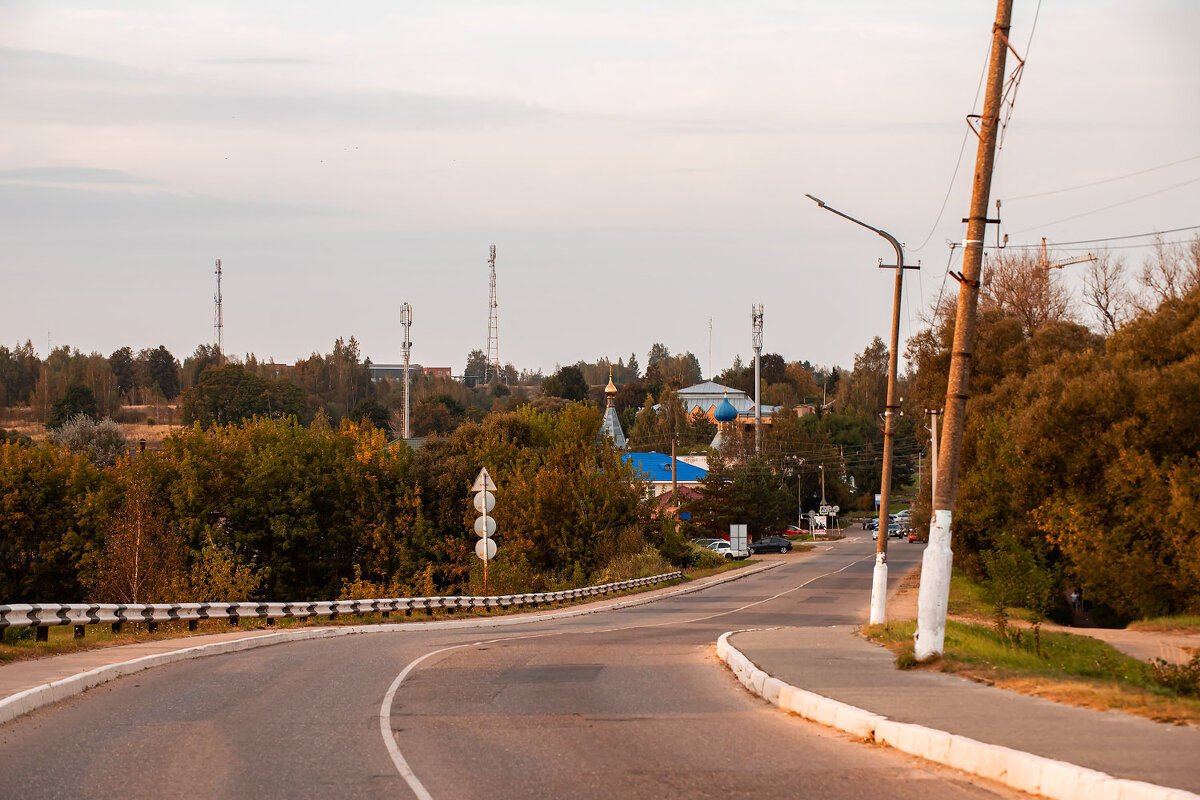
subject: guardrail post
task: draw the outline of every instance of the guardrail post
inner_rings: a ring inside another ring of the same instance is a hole
[[[155,621],[149,621],[147,624],[147,631],[152,634],[158,632],[158,623]]]
[[[85,636],[85,625],[74,625],[74,639],[83,639]]]
[[[114,634],[120,634],[122,627],[122,623],[118,621],[111,624],[111,629]]]
[[[266,623],[267,627],[271,627],[275,626],[275,619],[271,617],[266,618]]]
[[[192,620],[188,620],[188,631],[196,631],[198,628],[198,620],[194,619],[190,619]]]
[[[42,626],[36,627],[36,642],[48,642],[48,627]]]

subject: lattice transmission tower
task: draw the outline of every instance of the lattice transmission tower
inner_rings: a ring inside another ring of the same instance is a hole
[[[222,268],[221,259],[217,258],[215,263],[216,291],[214,298],[215,307],[214,312],[214,330],[220,365],[224,365],[223,346],[223,320],[222,305],[221,284]]]
[[[490,272],[490,288],[488,334],[486,354],[486,365],[484,377],[484,385],[489,384],[500,376],[500,363],[498,353],[498,314],[496,262],[496,248],[494,244],[490,246],[489,268]]]

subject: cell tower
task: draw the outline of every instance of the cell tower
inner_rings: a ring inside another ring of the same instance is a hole
[[[762,304],[752,305],[752,344],[755,354],[755,452],[759,453],[761,449],[761,436],[760,368],[761,352],[763,344],[763,308]]]
[[[410,418],[410,359],[412,342],[410,336],[410,332],[412,321],[412,306],[406,302],[401,306],[401,323],[404,331],[402,346],[404,361],[404,411],[403,434],[405,439],[411,439]]]
[[[500,373],[500,365],[498,353],[498,314],[496,264],[496,248],[494,244],[490,247],[489,267],[490,271],[490,289],[488,335],[486,355],[487,364],[485,369],[484,382],[485,386],[498,378]]]
[[[222,268],[221,259],[217,258],[215,263],[216,291],[214,298],[215,307],[214,314],[214,328],[219,359],[220,366],[224,364],[223,347],[223,326],[222,303],[221,286]]]

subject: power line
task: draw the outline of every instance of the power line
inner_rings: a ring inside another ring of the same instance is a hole
[[[1062,248],[1072,245],[1082,245],[1149,237],[1169,234],[1200,229],[1200,225],[1195,225],[1137,234],[1060,242],[1051,242],[1056,247]],[[1025,244],[1019,245],[1009,244],[1003,249],[1035,249],[1040,248],[1041,244]]]
[[[1122,206],[1192,184],[1200,181],[1200,176],[1183,182],[1125,200],[1106,206],[1030,227],[1013,232],[1017,234],[1051,226]]]
[[[1052,195],[1107,184],[1153,172],[1170,167],[1200,159],[1200,155],[1187,158],[1126,174],[1089,183],[1059,189],[1043,191],[1014,197],[1004,198],[1009,201],[1014,201]]]

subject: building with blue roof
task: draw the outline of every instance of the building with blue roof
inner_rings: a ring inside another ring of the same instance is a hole
[[[623,453],[622,458],[628,463],[632,463],[637,473],[652,486],[655,498],[672,490],[671,455],[654,452],[647,453]],[[675,484],[679,487],[698,487],[707,475],[707,471],[701,468],[675,458]]]

